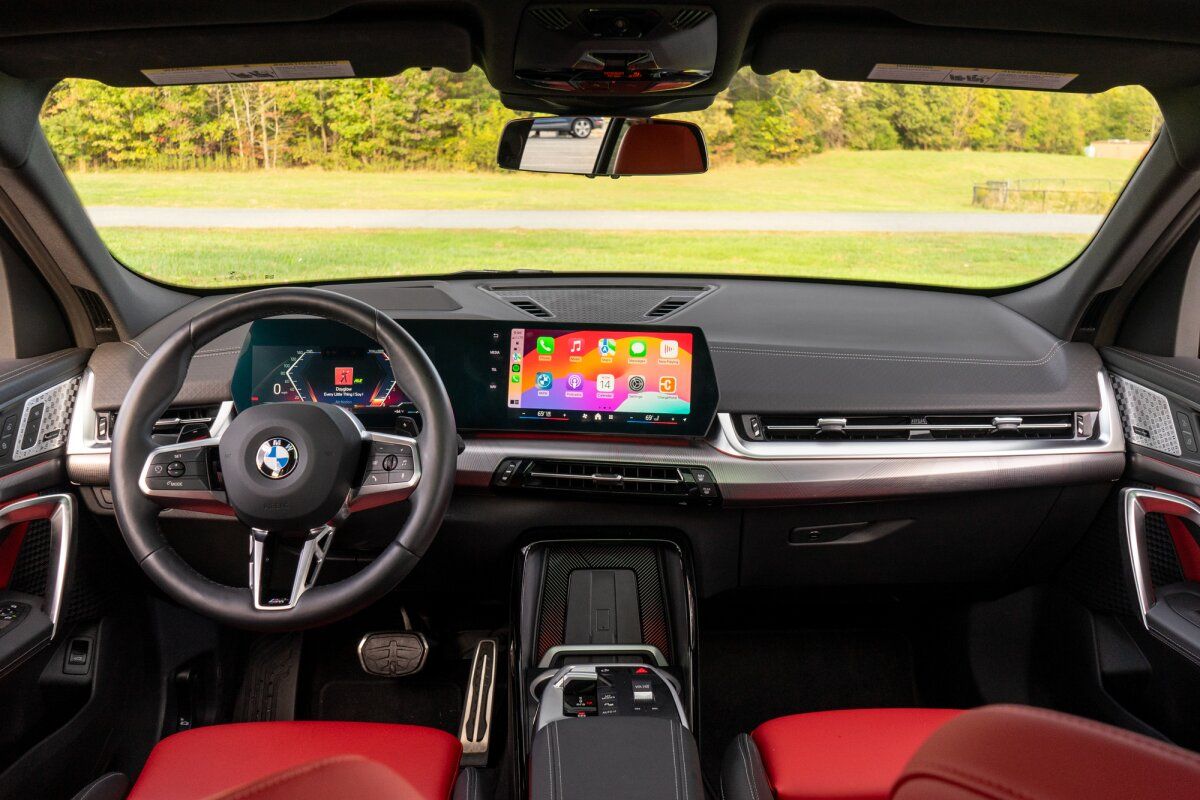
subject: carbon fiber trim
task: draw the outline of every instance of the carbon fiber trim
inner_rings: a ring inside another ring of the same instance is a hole
[[[643,643],[657,647],[670,661],[671,655],[669,623],[659,551],[654,545],[594,543],[576,544],[554,544],[547,547],[542,579],[540,613],[538,628],[537,658],[541,659],[550,648],[564,644],[568,590],[571,572],[581,569],[628,569],[635,572]]]

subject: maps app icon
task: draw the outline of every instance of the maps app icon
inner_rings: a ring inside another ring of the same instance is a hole
[[[610,338],[601,338],[599,341],[599,354],[602,356],[610,356],[615,354],[617,349],[615,340]]]

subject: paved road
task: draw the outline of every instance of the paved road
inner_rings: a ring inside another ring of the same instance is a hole
[[[589,174],[594,169],[596,158],[603,140],[603,132],[597,131],[584,140],[568,136],[559,136],[552,132],[531,136],[527,141],[520,165],[523,170],[547,172],[564,172],[578,174]]]
[[[179,208],[158,207],[92,206],[87,210],[98,227],[242,228],[247,229],[295,228],[404,229],[524,229],[710,231],[928,233],[1090,234],[1100,225],[1101,215],[1057,214],[922,212],[740,212],[675,211],[403,210]]]
[[[466,210],[445,211],[342,209],[185,209],[115,205],[90,205],[91,221],[101,228],[325,228],[390,229],[419,228],[570,230],[718,230],[751,231],[828,231],[843,233],[1061,234],[1091,234],[1103,218],[1085,213],[1044,213],[852,211],[533,211]]]

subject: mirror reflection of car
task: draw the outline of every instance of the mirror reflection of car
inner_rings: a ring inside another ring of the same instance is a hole
[[[497,165],[503,169],[535,172],[585,175],[591,177],[616,177],[640,175],[680,175],[704,173],[709,165],[707,146],[702,130],[694,123],[680,120],[624,117],[603,118],[567,116],[517,119],[506,124],[497,149]],[[603,136],[586,142],[574,134],[574,143],[566,142],[556,145],[541,139],[539,129],[570,132],[569,125],[582,119],[593,121],[587,131],[603,127]]]
[[[551,132],[557,135],[568,134],[575,138],[585,139],[591,136],[593,130],[599,130],[603,128],[604,118],[592,116],[562,116],[535,118],[533,122],[532,135],[539,136],[544,132]]]

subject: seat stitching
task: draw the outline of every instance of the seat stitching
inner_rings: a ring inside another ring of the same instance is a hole
[[[831,351],[817,351],[710,345],[711,350],[720,352],[741,353],[789,357],[846,359],[927,363],[957,363],[1002,366],[1042,366],[1049,362],[1057,351],[1069,343],[1064,340],[1058,340],[1045,355],[1037,359],[992,359],[946,356],[925,356],[858,353]]]
[[[759,800],[758,794],[750,761],[748,741],[750,740],[748,736],[743,735],[739,740],[739,749],[745,768],[748,784],[753,800]]]
[[[996,791],[1001,792],[1016,800],[1037,800],[1033,796],[1026,794],[1007,785],[971,772],[938,762],[928,765],[922,765],[919,769],[923,772],[930,773],[932,777],[941,777],[931,774],[937,770],[941,770],[959,779],[980,784]]]

